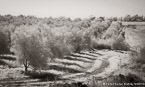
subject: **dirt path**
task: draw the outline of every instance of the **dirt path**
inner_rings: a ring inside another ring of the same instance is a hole
[[[108,51],[97,51],[96,53],[101,55],[99,56],[98,57],[91,66],[88,70],[85,71],[87,72],[81,73],[76,74],[63,76],[65,79],[68,78],[71,80],[75,81],[79,81],[83,82],[88,80],[92,78],[92,77],[101,78],[105,78],[109,76],[113,73],[121,68],[121,66],[128,64],[130,61],[129,57],[127,56],[129,55],[124,52]]]

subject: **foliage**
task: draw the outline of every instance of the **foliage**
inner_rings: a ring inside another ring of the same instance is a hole
[[[121,32],[122,27],[120,22],[112,22],[112,23],[108,29],[104,32],[103,37],[105,39],[111,38],[115,38],[118,37]]]
[[[30,76],[30,78],[43,80],[44,81],[54,81],[56,78],[57,80],[61,78],[57,75],[50,73],[45,72],[41,72],[35,71],[36,72],[32,71],[30,71],[26,74],[29,76]]]
[[[145,61],[145,47],[140,50],[141,56],[139,59],[141,60],[139,61],[137,61],[143,63],[144,65]]]
[[[10,52],[8,40],[6,34],[2,31],[0,31],[0,54],[4,54],[5,52],[5,54]]]
[[[122,37],[115,39],[114,37],[114,42],[112,43],[111,48],[114,50],[121,50],[128,51],[129,49],[129,47]]]
[[[123,21],[132,22],[140,22],[145,21],[144,16],[140,15],[142,16],[140,16],[136,14],[137,15],[130,16],[132,15],[126,15],[123,20]]]
[[[101,22],[96,22],[95,20],[91,23],[93,24],[89,27],[92,29],[93,32],[91,33],[94,34],[95,37],[101,37],[104,32],[108,29],[111,24],[111,22],[112,21],[108,20]]]
[[[18,31],[15,31],[15,33],[12,38],[14,39],[14,43],[13,41],[14,47],[13,45],[16,56],[17,54],[18,56],[21,64],[22,63],[25,67],[26,72],[27,70],[27,69],[29,66],[30,65],[35,69],[45,69],[43,68],[47,67],[47,59],[48,55],[47,50],[46,50],[42,40],[41,33],[36,29],[34,28],[38,26],[31,26],[25,27],[27,26],[21,26],[21,27],[16,30]]]
[[[140,52],[132,51],[131,55],[133,60],[133,62],[137,63],[138,66],[143,65],[145,62],[145,47],[141,49]]]
[[[10,57],[3,56],[5,55],[2,54],[10,54],[10,43],[9,32],[5,30],[3,29],[5,28],[0,27],[0,65],[6,66],[5,65],[9,66],[11,65],[4,60],[12,60],[12,61],[17,59]]]
[[[10,48],[18,55],[20,60],[24,63],[27,68],[29,64],[35,68],[39,69],[40,68],[44,68],[41,66],[46,66],[46,61],[44,61],[44,60],[56,58],[62,58],[66,55],[73,54],[71,53],[77,52],[88,49],[90,50],[94,48],[99,48],[103,49],[105,48],[110,49],[112,45],[112,47],[116,49],[124,47],[124,44],[120,43],[119,44],[120,40],[114,40],[114,43],[112,44],[112,39],[116,38],[120,33],[122,27],[120,21],[115,24],[111,21],[119,21],[117,20],[123,21],[127,21],[125,20],[132,21],[136,21],[139,19],[143,21],[144,17],[145,16],[140,16],[136,15],[132,17],[133,16],[127,16],[120,18],[115,17],[109,18],[101,17],[97,18],[93,16],[89,18],[81,19],[82,18],[77,18],[73,20],[69,18],[62,17],[54,18],[51,17],[47,18],[39,18],[32,16],[28,16],[20,15],[18,16],[6,15],[4,16],[0,16],[0,55],[3,51],[3,53],[10,51]],[[44,64],[38,64],[38,62],[36,61],[42,61],[43,59]],[[101,39],[103,38],[104,40],[103,42],[99,41],[98,38]],[[106,39],[108,39],[109,37],[110,41]],[[120,47],[117,46],[119,45]]]

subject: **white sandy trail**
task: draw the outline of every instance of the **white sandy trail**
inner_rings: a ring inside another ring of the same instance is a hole
[[[65,74],[65,72],[52,69],[50,70],[44,70],[40,72],[44,72],[51,73],[57,75],[61,75]]]
[[[124,54],[119,54],[121,55],[117,55],[112,57],[108,59],[110,65],[106,68],[103,72],[93,76],[97,77],[101,77],[104,78],[110,76],[108,75],[112,75],[110,74],[114,72],[119,69],[120,69],[121,66],[129,63],[129,59],[128,55]]]
[[[92,67],[86,71],[90,73],[98,69],[98,67],[99,69],[102,63],[102,61],[100,60],[95,60],[95,61]]]
[[[95,61],[93,66],[89,69],[87,71],[91,73],[92,72],[97,69],[99,69],[100,66],[101,68],[102,60],[105,60],[109,62],[109,66],[104,69],[104,71],[96,75],[92,75],[89,77],[74,78],[73,80],[78,81],[86,81],[90,78],[94,77],[98,77],[105,78],[111,75],[111,74],[119,69],[120,69],[121,66],[129,63],[129,58],[128,54],[123,54],[118,52],[112,51],[107,51],[109,52],[104,52],[106,53],[102,56],[101,56],[96,60]]]

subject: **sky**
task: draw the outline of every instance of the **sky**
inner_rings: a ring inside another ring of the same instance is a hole
[[[98,17],[103,16],[108,17],[112,17],[116,16],[119,17],[124,16],[128,14],[133,15],[137,14],[141,15],[145,15],[145,0],[0,0],[0,13],[1,15],[5,15],[9,14],[17,16],[18,15],[33,15],[37,17],[58,17],[62,16],[66,17],[75,18],[79,17],[82,18],[88,17],[92,15]]]

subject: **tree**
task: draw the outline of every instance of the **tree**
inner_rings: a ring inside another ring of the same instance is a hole
[[[0,32],[0,54],[10,53],[8,52],[10,52],[9,47],[8,39],[5,33],[1,31]]]
[[[73,49],[72,48],[70,39],[71,39],[72,34],[71,31],[70,33],[71,29],[65,26],[61,27],[57,28],[57,27],[50,29],[46,29],[46,30],[45,34],[46,32],[47,43],[46,41],[47,49],[50,49],[50,57],[55,58],[62,58],[65,56],[63,55],[68,55],[72,53]]]
[[[27,73],[29,65],[30,66],[32,66],[34,70],[39,69],[39,70],[44,69],[46,68],[44,67],[47,67],[48,52],[45,48],[45,46],[42,39],[41,34],[37,28],[37,26],[23,26],[18,29],[17,30],[13,36],[14,42],[14,51],[17,56],[18,54],[19,60],[19,62],[24,65],[25,71]]]
[[[124,21],[128,22],[131,21],[131,16],[130,15],[126,15],[124,18]]]

